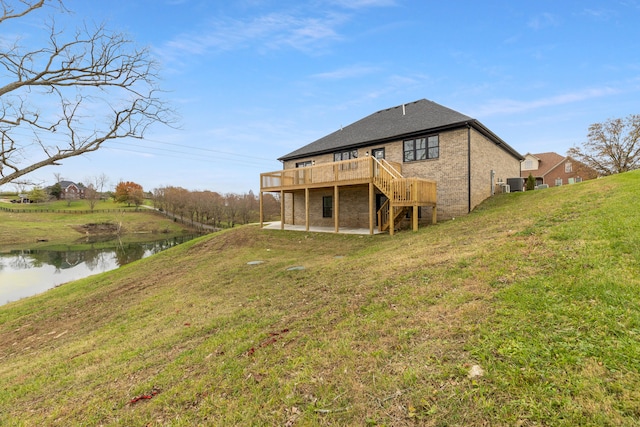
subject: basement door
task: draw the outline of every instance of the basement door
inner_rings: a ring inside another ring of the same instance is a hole
[[[380,209],[382,206],[388,199],[384,194],[380,193],[376,193],[376,205],[375,222],[376,226],[379,226],[378,221],[378,217],[377,213]]]

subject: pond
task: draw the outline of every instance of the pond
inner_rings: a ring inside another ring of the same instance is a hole
[[[80,250],[48,250],[44,249],[26,250],[11,250],[0,253],[0,305],[40,293],[67,282],[115,269],[126,264],[149,256],[197,237],[199,235],[182,235],[174,237],[145,242],[127,243],[121,243],[114,247],[91,248]]]

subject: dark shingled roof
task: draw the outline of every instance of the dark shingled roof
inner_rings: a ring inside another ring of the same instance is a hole
[[[464,126],[468,124],[472,126],[516,157],[522,159],[521,155],[515,151],[478,121],[470,117],[426,99],[416,101],[376,112],[343,128],[298,149],[278,159],[282,161],[337,151],[343,149],[355,148],[359,146],[398,140],[409,136]]]
[[[72,185],[76,185],[77,186],[74,182],[65,180],[63,180],[59,182],[61,188],[65,189]]]

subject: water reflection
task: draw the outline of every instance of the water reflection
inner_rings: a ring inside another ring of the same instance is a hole
[[[0,305],[28,296],[34,295],[64,283],[114,269],[129,263],[149,256],[192,239],[198,236],[192,235],[181,235],[173,238],[141,243],[129,243],[119,244],[114,247],[97,249],[87,245],[88,249],[82,250],[13,250],[6,253],[0,253]]]

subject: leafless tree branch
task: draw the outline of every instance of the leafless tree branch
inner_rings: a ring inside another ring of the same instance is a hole
[[[0,186],[47,165],[57,165],[62,160],[98,150],[106,141],[124,138],[141,138],[153,123],[175,124],[175,115],[159,95],[157,66],[148,49],[136,47],[126,35],[109,31],[103,24],[94,28],[83,25],[70,37],[66,37],[52,19],[46,26],[48,30],[48,43],[43,47],[29,50],[21,47],[17,41],[6,49],[0,48],[0,74],[7,83],[0,86]],[[0,0],[0,6],[4,13],[0,22],[33,13],[49,2],[45,0]],[[53,104],[58,106],[54,109],[42,110],[42,105],[49,106]]]
[[[624,118],[609,119],[602,123],[596,123],[589,126],[587,141],[583,143],[581,147],[575,146],[569,149],[567,154],[594,169],[601,175],[609,175],[628,171],[640,168],[640,114],[632,114]]]
[[[22,0],[18,1],[17,10],[15,5],[12,5],[12,2],[2,0],[0,3],[0,7],[2,10],[2,16],[0,16],[0,23],[6,20],[12,19],[19,18],[26,15],[35,10],[40,8],[45,4],[45,0],[34,1]]]

